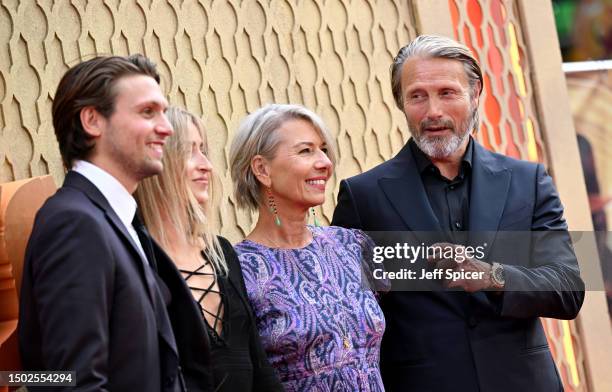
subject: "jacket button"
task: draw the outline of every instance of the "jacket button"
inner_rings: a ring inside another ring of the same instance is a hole
[[[473,328],[477,326],[478,325],[478,321],[476,317],[472,316],[471,315],[468,319],[468,326],[471,328]]]

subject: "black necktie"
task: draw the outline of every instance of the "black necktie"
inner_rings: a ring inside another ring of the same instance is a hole
[[[171,325],[166,309],[171,300],[171,295],[169,289],[157,273],[157,266],[151,237],[140,219],[138,211],[136,211],[132,224],[138,236],[145,254],[149,262],[149,265],[143,265],[145,280],[149,291],[156,316],[158,329],[161,335],[165,337],[166,343],[176,351],[176,347],[175,340]]]
[[[137,234],[146,257],[150,265],[153,270],[157,271],[157,265],[150,236],[139,216],[139,211],[137,210],[135,214],[133,219],[132,224]]]
[[[150,267],[154,271],[147,271],[147,266],[145,266],[145,276],[150,286],[153,286],[153,282],[156,282],[157,287],[159,290],[165,304],[168,305],[171,297],[170,291],[158,274],[157,262],[156,260],[151,237],[139,216],[139,211],[137,210],[133,219],[132,224],[137,234]]]

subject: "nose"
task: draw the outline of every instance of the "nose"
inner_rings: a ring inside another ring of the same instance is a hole
[[[317,159],[315,162],[315,168],[318,170],[327,170],[331,172],[333,165],[333,164],[325,152],[319,150]]]
[[[200,156],[201,158],[198,163],[198,169],[201,171],[208,172],[212,171],[213,167],[212,163],[204,153],[200,152]]]
[[[428,100],[427,114],[426,112],[426,114],[427,118],[432,119],[438,119],[442,117],[443,116],[442,105],[440,101],[437,98],[433,97]]]
[[[155,129],[156,133],[157,133],[163,136],[167,137],[171,136],[174,132],[174,130],[165,113],[162,113],[158,122]]]

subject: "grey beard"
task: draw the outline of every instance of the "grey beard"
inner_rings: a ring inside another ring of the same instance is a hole
[[[461,135],[454,133],[449,136],[442,136],[424,137],[421,135],[414,137],[416,145],[428,156],[435,159],[439,159],[447,157],[453,153],[460,147],[467,137],[469,137],[470,132],[468,131]]]
[[[475,128],[478,116],[477,108],[473,109],[473,110],[468,123],[462,126],[463,130],[461,134],[454,132],[449,136],[439,136],[425,137],[422,132],[418,132],[418,137],[415,129],[409,129],[416,143],[420,150],[430,157],[436,159],[446,158],[456,151],[469,136],[472,130]]]

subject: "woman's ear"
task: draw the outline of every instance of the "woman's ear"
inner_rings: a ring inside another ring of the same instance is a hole
[[[255,176],[264,186],[269,188],[271,185],[271,177],[270,177],[268,161],[261,155],[257,155],[252,158],[250,166],[252,171]]]
[[[82,108],[80,112],[80,118],[82,126],[85,132],[94,138],[98,137],[102,134],[103,126],[107,120],[92,106],[87,106]]]

